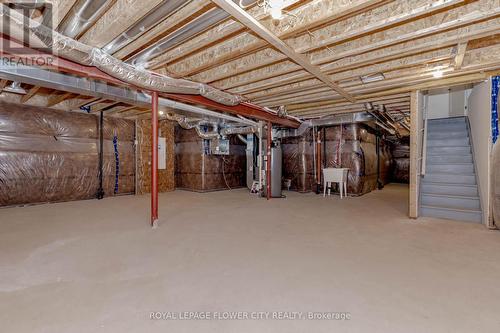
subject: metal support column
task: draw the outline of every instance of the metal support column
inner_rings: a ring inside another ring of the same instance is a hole
[[[156,228],[158,219],[158,99],[158,92],[152,92],[152,110],[151,125],[152,129],[151,152],[152,152],[151,157],[151,226]]]
[[[267,127],[267,161],[266,165],[267,187],[267,199],[268,201],[271,197],[271,157],[272,137],[272,123],[268,120]]]

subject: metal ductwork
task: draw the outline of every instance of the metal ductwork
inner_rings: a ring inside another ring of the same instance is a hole
[[[226,127],[221,130],[221,134],[225,136],[230,135],[239,134],[237,135],[248,134],[253,134],[257,132],[257,127],[255,126],[248,126],[246,127]]]
[[[99,97],[138,106],[147,107],[151,106],[152,99],[150,95],[127,87],[122,87],[111,85],[105,83],[71,75],[47,70],[36,67],[25,66],[15,63],[0,63],[0,77],[10,80],[22,83],[75,93],[81,95]],[[257,122],[243,117],[236,117],[223,113],[213,111],[196,106],[175,101],[164,98],[159,98],[159,106],[162,108],[170,108],[182,111],[188,113],[216,119],[221,119],[243,125],[257,126]]]
[[[354,113],[342,114],[331,116],[325,118],[311,119],[303,121],[298,129],[288,132],[288,135],[283,132],[283,137],[292,136],[302,136],[309,128],[319,126],[323,126],[336,125],[350,123],[371,122],[375,121],[375,117],[370,114],[366,112],[360,112]]]
[[[190,119],[186,117],[170,113],[165,114],[165,118],[172,121],[176,121],[182,128],[187,130],[194,129],[196,130],[198,136],[204,139],[212,139],[220,137],[218,123],[204,120]],[[203,129],[202,130],[202,126],[208,127],[212,127],[212,130],[208,132]]]
[[[139,36],[153,27],[159,22],[163,20],[187,4],[188,2],[184,0],[171,0],[163,2],[152,10],[144,17],[121,34],[104,47],[103,50],[108,53],[112,54],[119,50],[132,41],[138,38]]]
[[[193,37],[199,33],[217,24],[223,20],[229,17],[229,14],[218,8],[214,8],[195,19],[188,25],[184,26],[156,43],[148,47],[131,58],[126,62],[136,65],[142,65],[145,67],[149,67],[145,64],[151,59],[154,58],[175,46]]]
[[[89,27],[110,7],[114,0],[78,0],[76,4],[72,8],[69,14],[62,23],[59,30],[62,34],[71,38],[76,38]]]
[[[25,32],[30,32],[28,46],[38,48],[50,48],[52,53],[59,56],[86,66],[93,66],[117,79],[143,89],[163,93],[198,94],[222,104],[234,106],[242,101],[241,97],[221,91],[208,85],[183,79],[178,79],[141,69],[125,63],[101,50],[79,42],[63,35],[24,16],[2,4],[0,8],[0,16],[3,21],[8,16],[10,24],[9,31],[11,37],[17,40],[26,40]]]
[[[176,121],[183,129],[195,129],[197,133],[201,138],[205,139],[209,139],[218,138],[224,136],[232,135],[236,135],[240,136],[244,134],[252,134],[257,132],[257,126],[236,126],[232,125],[224,124],[220,127],[218,122],[212,121],[203,120],[191,118],[172,113],[166,113],[165,118],[172,121]],[[211,131],[207,131],[201,127],[211,127]]]

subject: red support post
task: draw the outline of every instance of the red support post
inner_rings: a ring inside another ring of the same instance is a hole
[[[317,172],[316,170],[317,177],[316,182],[317,180],[317,188],[316,193],[318,194],[320,193],[321,181],[322,164],[321,157],[321,140],[319,130],[317,133],[317,144],[316,148],[317,154]]]
[[[268,201],[271,197],[271,153],[272,133],[272,123],[268,120],[267,127],[267,165],[266,169],[267,169],[266,173],[267,179],[267,199]]]
[[[151,155],[151,226],[156,228],[158,217],[158,92],[152,92],[152,115],[151,119],[152,125]]]

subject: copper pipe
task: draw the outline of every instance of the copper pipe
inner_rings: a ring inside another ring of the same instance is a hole
[[[158,218],[158,92],[152,92],[152,112],[151,125],[152,129],[151,152],[152,152],[151,157],[151,226],[155,228]]]

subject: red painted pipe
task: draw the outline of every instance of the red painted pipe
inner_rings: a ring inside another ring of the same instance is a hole
[[[321,183],[321,173],[322,169],[321,156],[321,141],[319,131],[317,133],[317,147],[316,145],[317,155],[317,193],[321,192],[320,191]]]
[[[158,218],[158,92],[152,92],[152,115],[151,119],[152,125],[152,141],[151,152],[152,150],[151,159],[151,226],[155,228]]]
[[[272,131],[272,124],[269,120],[267,126],[267,173],[266,171],[267,178],[267,199],[268,201],[271,197],[271,151]]]

